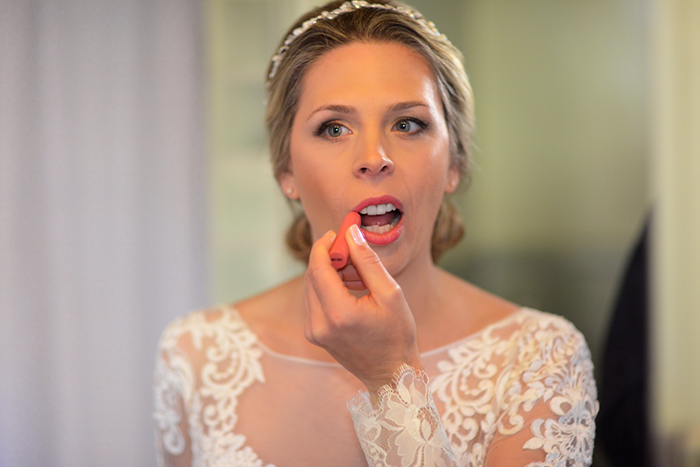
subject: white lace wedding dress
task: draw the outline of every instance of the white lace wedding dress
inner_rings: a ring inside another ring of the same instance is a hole
[[[597,404],[590,355],[583,336],[565,319],[525,308],[455,343],[422,354],[425,373],[417,373],[407,366],[396,377],[396,388],[386,390],[378,407],[374,410],[360,382],[339,365],[318,362],[276,353],[263,344],[233,308],[223,308],[197,312],[172,323],[163,334],[156,368],[154,392],[157,444],[161,465],[176,466],[336,467],[353,466],[464,466],[503,465],[498,459],[515,460],[507,465],[538,466],[585,466],[591,463]]]

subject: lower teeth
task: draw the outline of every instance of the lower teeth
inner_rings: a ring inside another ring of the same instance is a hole
[[[363,229],[369,232],[381,234],[388,232],[393,227],[389,224],[384,224],[386,225],[376,225],[362,226]]]
[[[362,229],[368,232],[379,234],[383,234],[388,232],[399,223],[401,216],[400,214],[395,216],[393,220],[388,224],[380,225],[361,225]]]
[[[395,223],[394,221],[394,223],[381,225],[370,225],[364,226],[363,224],[362,228],[367,231],[373,233],[381,234],[385,233],[389,231],[394,227]]]

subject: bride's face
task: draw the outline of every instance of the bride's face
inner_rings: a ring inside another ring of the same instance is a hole
[[[290,145],[290,171],[279,177],[284,191],[301,202],[311,226],[313,241],[330,229],[337,230],[346,214],[351,211],[361,212],[364,235],[379,255],[391,274],[397,273],[417,258],[429,259],[431,238],[435,219],[444,194],[454,190],[459,180],[457,170],[450,164],[448,131],[434,74],[424,58],[408,47],[394,43],[355,42],[327,52],[311,66],[304,78],[298,109],[293,122]]]

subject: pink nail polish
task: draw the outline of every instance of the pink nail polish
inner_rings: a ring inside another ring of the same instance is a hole
[[[366,240],[359,227],[357,224],[352,224],[349,229],[351,236],[354,242],[358,245],[364,245],[366,244]]]

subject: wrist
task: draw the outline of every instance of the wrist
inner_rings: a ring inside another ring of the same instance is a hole
[[[406,371],[416,374],[423,374],[423,369],[422,362],[419,356],[417,358],[411,359],[410,362],[405,362],[398,365],[394,366],[392,370],[385,372],[383,376],[369,380],[363,382],[369,394],[372,406],[376,407],[380,399],[383,392],[394,390],[397,386],[397,382]]]

